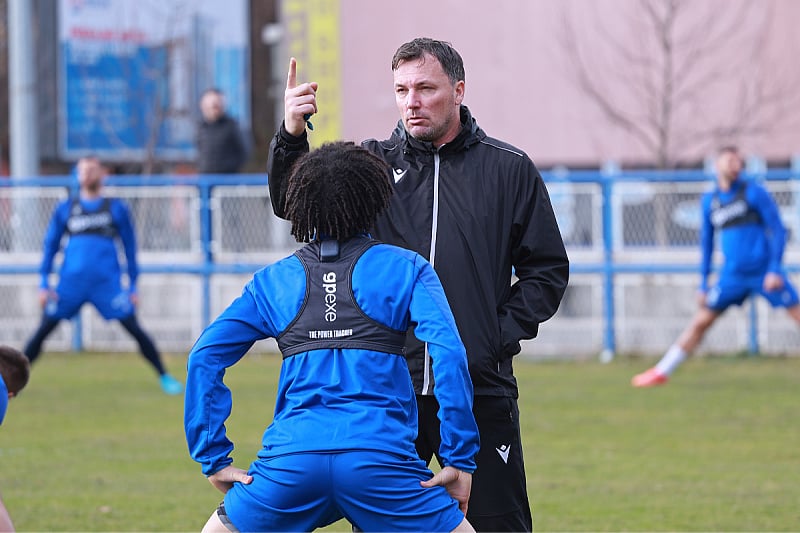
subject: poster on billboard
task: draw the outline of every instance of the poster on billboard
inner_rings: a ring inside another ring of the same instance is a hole
[[[195,135],[199,114],[197,103],[203,90],[214,87],[225,93],[229,114],[238,120],[243,129],[249,130],[249,35],[247,0],[136,0],[59,0],[58,23],[59,33],[58,84],[59,106],[59,156],[68,160],[92,153],[109,160],[128,161],[147,158],[171,161],[194,160],[196,151]]]

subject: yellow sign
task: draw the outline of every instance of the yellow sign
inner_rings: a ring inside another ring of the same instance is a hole
[[[286,43],[288,55],[284,60],[288,69],[289,57],[295,57],[297,61],[297,83],[314,81],[319,84],[317,95],[317,113],[310,118],[314,129],[309,135],[309,140],[313,147],[325,142],[337,140],[341,138],[341,105],[339,15],[339,0],[283,0],[282,5],[282,16],[286,31]]]

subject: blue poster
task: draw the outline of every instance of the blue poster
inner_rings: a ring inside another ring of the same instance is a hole
[[[63,159],[73,159],[90,153],[109,160],[155,159],[176,161],[194,159],[196,125],[199,119],[198,100],[205,88],[216,87],[225,94],[229,112],[244,129],[249,129],[249,35],[246,0],[198,0],[190,2],[178,0],[59,0],[59,153]]]

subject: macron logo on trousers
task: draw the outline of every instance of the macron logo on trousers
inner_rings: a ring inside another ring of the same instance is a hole
[[[500,456],[504,463],[508,464],[508,459],[510,451],[511,445],[502,445],[498,448],[496,448],[496,450]]]

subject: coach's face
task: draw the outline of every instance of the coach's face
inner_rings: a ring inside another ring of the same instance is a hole
[[[432,142],[437,147],[454,139],[460,130],[460,112],[459,107],[464,97],[464,81],[461,80],[453,84],[444,71],[438,60],[430,55],[426,54],[421,58],[401,62],[394,71],[394,83],[396,102],[405,129],[413,137],[419,140]]]

